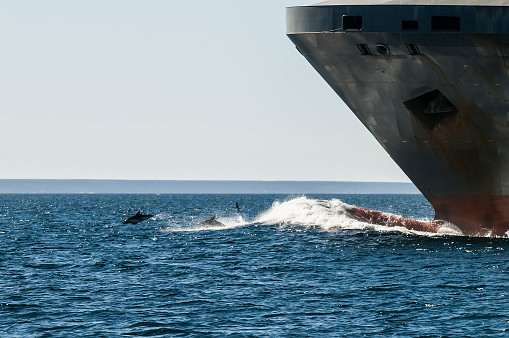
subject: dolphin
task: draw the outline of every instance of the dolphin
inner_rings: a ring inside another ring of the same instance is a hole
[[[215,216],[214,216],[209,219],[198,223],[199,226],[224,226],[224,224],[216,220],[215,221]]]
[[[234,207],[238,210],[236,211],[240,211],[240,208],[238,202],[236,202],[236,206]]]
[[[137,224],[143,221],[152,217],[154,216],[152,215],[143,215],[139,210],[134,216],[130,217],[123,222],[123,224]]]

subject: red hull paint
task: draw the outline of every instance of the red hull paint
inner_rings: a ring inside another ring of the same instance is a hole
[[[509,196],[460,196],[434,195],[427,198],[435,209],[435,219],[442,219],[454,224],[463,231],[464,235],[475,236],[488,236],[507,237],[507,232],[509,229]]]
[[[432,196],[431,203],[434,207],[436,211],[434,220],[429,222],[425,222],[409,219],[399,216],[383,212],[353,206],[347,209],[348,213],[357,219],[370,223],[375,224],[391,226],[400,226],[412,230],[430,232],[435,233],[439,231],[445,221],[456,225],[466,236],[497,237],[508,237],[509,225],[509,197],[505,196],[494,196],[487,198],[482,198],[478,196],[461,197],[443,196]]]
[[[287,34],[302,54],[346,104],[435,208],[435,220],[442,220],[454,224],[467,236],[486,236],[509,237],[509,150],[508,97],[509,79],[507,75],[509,64],[508,31],[509,5],[488,6],[467,1],[444,1],[431,1],[425,5],[416,5],[425,1],[406,1],[404,6],[397,1],[369,1],[353,5],[354,1],[329,1],[316,6],[287,8]],[[437,231],[439,221],[418,222],[379,212],[354,207],[350,213],[358,218],[380,224],[395,224],[418,230]],[[438,25],[428,23],[439,18],[456,17],[458,25],[444,30]],[[425,23],[417,30],[401,28],[396,24],[408,20]],[[355,17],[359,24],[354,25],[340,18]]]
[[[378,211],[353,206],[347,209],[347,212],[355,218],[368,223],[390,226],[400,226],[411,230],[428,232],[437,233],[443,223],[439,221],[424,222],[405,218],[400,216]]]

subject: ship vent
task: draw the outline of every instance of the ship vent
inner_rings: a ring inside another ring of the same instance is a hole
[[[432,30],[460,31],[460,17],[452,16],[432,16],[431,19],[431,26]]]
[[[414,21],[404,20],[402,22],[402,30],[418,30],[418,21]]]
[[[361,30],[362,28],[362,16],[350,16],[344,15],[343,18],[343,30]]]
[[[372,54],[369,49],[367,45],[365,44],[357,44],[357,46],[359,49],[362,55],[372,55]]]
[[[411,111],[426,127],[432,130],[446,119],[451,116],[457,113],[458,111],[454,105],[438,90],[435,90],[419,96],[405,102],[404,103],[405,107]]]
[[[406,44],[406,46],[409,51],[410,55],[421,55],[421,53],[417,45],[415,44]]]

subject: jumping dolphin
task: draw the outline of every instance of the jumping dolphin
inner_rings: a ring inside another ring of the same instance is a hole
[[[152,215],[143,215],[139,210],[134,216],[130,217],[123,222],[123,224],[137,224],[143,221],[152,217],[154,216]]]
[[[236,202],[236,206],[234,207],[238,210],[236,211],[240,211],[240,208],[238,202]]]
[[[216,220],[215,221],[215,216],[214,216],[209,219],[198,223],[199,226],[224,226],[224,224]]]

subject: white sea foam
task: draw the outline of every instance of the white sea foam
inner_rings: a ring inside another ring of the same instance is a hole
[[[461,230],[453,224],[445,222],[437,233],[433,233],[410,230],[399,226],[379,225],[357,220],[347,212],[347,208],[352,207],[338,199],[325,200],[313,199],[304,196],[285,201],[275,201],[271,207],[257,216],[253,221],[246,221],[241,215],[237,215],[229,217],[215,217],[222,225],[206,226],[199,223],[205,220],[195,216],[181,224],[174,220],[172,215],[168,213],[159,214],[153,217],[157,220],[166,221],[169,225],[159,230],[166,232],[179,232],[221,230],[225,230],[255,224],[271,225],[276,224],[287,226],[317,227],[327,231],[352,230],[370,230],[384,232],[397,232],[427,236],[463,235]]]
[[[166,232],[176,232],[203,231],[220,230],[224,230],[231,229],[244,226],[251,223],[245,221],[241,215],[239,215],[232,217],[216,217],[215,219],[223,225],[217,225],[209,226],[200,224],[203,220],[194,219],[188,224],[183,225],[175,224],[161,229],[161,231]]]
[[[438,231],[438,234],[443,235],[448,235],[461,236],[464,234],[463,233],[457,226],[452,223],[451,223],[444,221],[441,227]]]
[[[445,223],[438,233],[432,233],[410,230],[403,227],[395,226],[388,226],[373,224],[361,221],[354,218],[345,210],[351,206],[338,199],[325,200],[311,199],[304,197],[301,197],[282,202],[275,201],[271,208],[259,215],[255,222],[265,224],[274,224],[308,226],[312,226],[319,227],[327,231],[348,230],[373,230],[383,232],[392,232],[396,231],[411,234],[417,234],[425,236],[458,235],[462,235],[461,230],[451,223]]]
[[[350,228],[358,229],[361,224],[365,224],[354,219],[348,216],[346,209],[349,205],[338,199],[324,200],[310,199],[306,197],[299,197],[294,199],[282,202],[277,201],[273,203],[272,207],[258,216],[255,222],[265,224],[288,224],[306,226],[319,226],[327,230],[337,228],[347,229]]]

